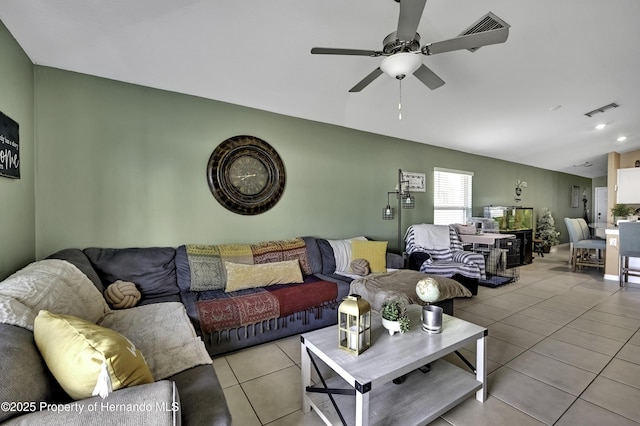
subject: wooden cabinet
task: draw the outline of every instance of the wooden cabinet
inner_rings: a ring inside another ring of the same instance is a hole
[[[533,230],[520,230],[518,231],[499,231],[503,233],[513,234],[519,242],[520,260],[520,265],[524,265],[532,263],[533,259]]]
[[[617,184],[617,203],[634,204],[640,204],[640,168],[625,168],[623,169],[618,169]]]

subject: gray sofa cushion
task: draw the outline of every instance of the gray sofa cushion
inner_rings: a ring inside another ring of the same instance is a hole
[[[317,241],[316,237],[301,237],[305,242],[307,253],[311,269],[311,273],[314,274],[322,273],[322,256]]]
[[[75,265],[79,269],[91,280],[102,294],[104,291],[104,287],[100,278],[95,271],[90,261],[82,250],[74,248],[61,250],[47,257],[47,259],[56,259],[65,260]]]
[[[333,249],[329,243],[326,239],[316,239],[319,250],[321,254],[322,264],[322,274],[328,275],[334,273],[336,269],[335,255]]]
[[[100,425],[138,425],[173,426],[181,424],[177,408],[181,407],[181,401],[172,381],[164,380],[157,382],[120,389],[110,394],[104,399],[98,396],[72,402],[69,406],[69,410],[47,410],[29,413],[9,420],[5,425],[22,425],[26,426],[39,425],[54,425],[77,426]]]
[[[178,287],[182,290],[186,291],[190,291],[191,283],[191,271],[189,263],[185,245],[181,245],[176,248],[176,254],[175,261]]]
[[[188,315],[192,322],[197,333],[200,334],[199,321],[196,305],[199,293],[190,291],[191,281],[191,272],[185,245],[182,245],[177,247],[175,260],[177,280],[178,286],[180,290],[180,297],[182,302],[185,306]]]
[[[41,401],[57,401],[69,399],[49,372],[35,344],[32,331],[6,324],[0,324],[0,376],[1,380],[0,391],[0,402],[35,402],[38,406]],[[13,411],[0,410],[0,422],[14,416],[19,413]],[[28,407],[27,411],[31,411]]]
[[[170,247],[155,247],[151,248],[128,248],[122,249],[100,248],[88,248],[84,251],[106,287],[117,280],[129,281],[135,283],[142,295],[141,304],[152,302],[180,301],[179,292],[176,279],[175,262],[175,250]]]

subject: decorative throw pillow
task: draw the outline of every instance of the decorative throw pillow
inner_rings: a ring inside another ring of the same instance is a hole
[[[73,316],[54,314],[42,309],[35,320],[34,329],[35,342],[47,366],[62,388],[74,399],[82,399],[95,395],[100,395],[104,398],[113,390],[135,385],[150,383],[154,381],[148,366],[141,352],[125,337],[114,331]]]
[[[353,239],[352,242],[352,257],[356,259],[365,259],[369,262],[370,272],[375,273],[382,273],[386,272],[386,251],[388,243],[387,241],[366,241]]]
[[[121,309],[134,307],[139,301],[141,297],[141,294],[134,283],[120,280],[118,280],[107,287],[104,294],[106,301],[115,309]]]
[[[253,265],[238,264],[229,262],[224,262],[227,276],[225,292],[230,292],[250,288],[262,287],[277,284],[303,283],[303,279],[302,274],[298,260],[284,261]]]
[[[352,253],[352,241],[357,240],[367,241],[366,237],[362,236],[348,239],[338,240],[327,240],[333,250],[335,259],[335,272],[345,272],[349,271],[350,264],[353,258]]]
[[[370,269],[369,262],[365,259],[354,259],[351,263],[351,269],[353,273],[358,275],[365,276],[369,274],[370,273]]]

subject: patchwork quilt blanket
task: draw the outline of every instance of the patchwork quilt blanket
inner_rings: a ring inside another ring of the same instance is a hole
[[[187,256],[191,273],[191,291],[202,291],[224,289],[227,280],[224,262],[247,264],[261,264],[291,260],[298,260],[304,276],[311,274],[311,268],[306,249],[305,241],[301,238],[294,238],[288,240],[268,241],[255,244],[231,244],[209,245],[186,245]]]

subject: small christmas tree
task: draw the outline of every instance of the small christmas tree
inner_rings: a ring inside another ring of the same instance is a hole
[[[559,243],[558,237],[560,234],[555,228],[555,223],[550,211],[548,208],[543,208],[542,215],[537,218],[536,238],[543,241],[541,242],[542,247],[550,247]]]

